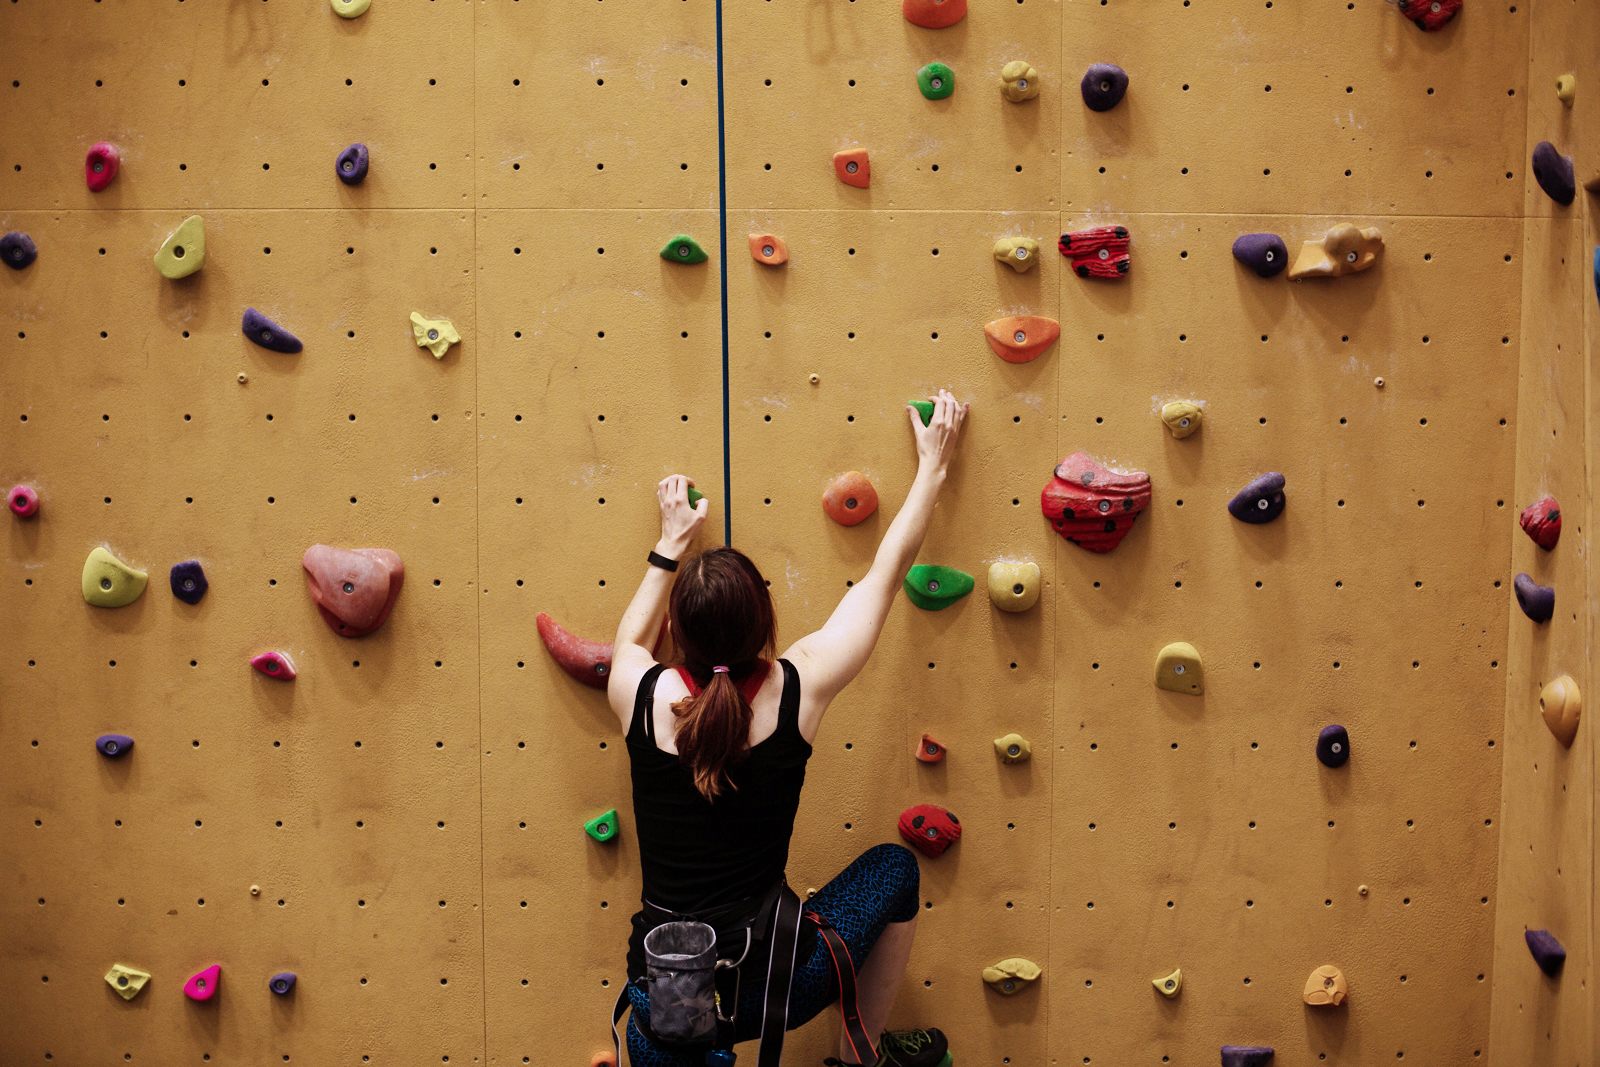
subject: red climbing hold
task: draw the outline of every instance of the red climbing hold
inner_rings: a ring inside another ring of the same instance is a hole
[[[1437,30],[1453,19],[1463,6],[1463,0],[1397,0],[1397,5],[1401,14],[1425,31]]]
[[[961,20],[967,13],[967,0],[902,0],[902,13],[906,20],[925,28],[944,28],[952,25]]]
[[[1129,272],[1131,262],[1128,252],[1130,237],[1128,230],[1121,225],[1064,233],[1059,237],[1058,247],[1061,254],[1072,261],[1072,270],[1081,277],[1120,278]]]
[[[336,634],[348,637],[360,637],[376,631],[388,618],[403,584],[404,566],[398,554],[390,550],[365,548],[353,550],[314,545],[303,555],[302,564],[307,574],[308,588],[323,619]]]
[[[22,518],[27,518],[36,514],[39,508],[39,498],[37,492],[32,486],[24,485],[17,485],[10,492],[8,499],[8,505],[15,515]]]
[[[1143,472],[1119,473],[1093,461],[1086,453],[1078,452],[1067,457],[1056,467],[1053,478],[1042,491],[1041,502],[1043,514],[1064,538],[1092,552],[1105,553],[1117,547],[1130,529],[1138,515],[1150,505],[1152,496],[1149,475]]]
[[[920,761],[926,763],[935,763],[942,762],[946,755],[946,747],[927,734],[923,734],[919,743],[916,753],[916,758]]]
[[[937,858],[961,837],[961,827],[954,813],[934,805],[924,805],[910,807],[900,815],[898,827],[901,836],[919,851],[931,858]]]
[[[257,654],[248,661],[253,668],[269,677],[287,681],[293,681],[297,675],[292,659],[285,652],[270,651]]]
[[[551,656],[567,674],[582,684],[603,690],[607,687],[611,666],[613,646],[610,642],[603,643],[582,639],[561,627],[545,613],[540,612],[536,618],[536,626],[540,636]]]
[[[1561,529],[1561,514],[1557,503],[1552,497],[1544,497],[1531,504],[1520,513],[1520,526],[1535,543],[1545,550],[1552,550],[1559,540]]]
[[[107,188],[116,176],[120,165],[120,155],[117,147],[109,143],[102,142],[91,146],[86,156],[85,167],[86,184],[91,192],[98,192]]]

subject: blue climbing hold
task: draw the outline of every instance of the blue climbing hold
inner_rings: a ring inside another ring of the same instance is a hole
[[[1597,246],[1594,252],[1593,259],[1593,276],[1597,299],[1600,299],[1600,246]]]
[[[1282,238],[1272,233],[1243,234],[1233,242],[1232,251],[1234,258],[1250,268],[1262,278],[1271,278],[1282,272],[1288,265],[1288,250]]]
[[[354,143],[341,152],[336,159],[336,173],[340,181],[347,185],[353,186],[361,184],[367,175],[369,164],[369,154],[367,146],[363,143]]]
[[[284,972],[272,976],[269,981],[269,989],[276,995],[285,995],[292,990],[297,980],[297,975],[292,972]]]
[[[1317,757],[1321,763],[1330,768],[1342,767],[1347,761],[1350,754],[1350,744],[1347,729],[1341,725],[1335,724],[1324,727],[1320,732],[1316,745]]]
[[[243,334],[251,341],[259,346],[278,353],[292,354],[301,352],[303,347],[301,341],[253,308],[247,308],[243,315],[241,327]]]
[[[1284,474],[1273,472],[1254,479],[1227,504],[1228,511],[1238,520],[1251,524],[1263,524],[1271,522],[1281,515],[1287,502],[1284,493],[1286,482]]]
[[[1274,1054],[1274,1048],[1259,1046],[1236,1046],[1226,1045],[1221,1048],[1221,1067],[1263,1067],[1270,1062]]]
[[[1525,573],[1519,573],[1514,580],[1515,595],[1521,609],[1528,618],[1537,623],[1547,622],[1553,615],[1555,594],[1554,588],[1540,585]]]
[[[1566,959],[1566,951],[1559,941],[1550,934],[1548,930],[1526,930],[1525,939],[1531,953],[1543,973],[1552,978],[1560,975]]]
[[[208,583],[200,563],[196,559],[175,564],[170,570],[170,582],[173,595],[184,602],[192,605],[198,603],[204,596],[208,588]]]
[[[9,267],[15,270],[21,270],[32,264],[37,256],[37,247],[28,234],[15,230],[0,237],[0,259]]]
[[[126,754],[134,745],[133,739],[124,735],[108,734],[96,739],[95,746],[100,753],[110,758],[117,758]]]

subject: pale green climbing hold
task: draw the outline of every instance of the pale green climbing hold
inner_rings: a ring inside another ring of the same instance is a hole
[[[131,1000],[141,991],[152,976],[142,970],[118,963],[113,965],[109,972],[105,975],[105,980],[117,994],[125,1000]]]
[[[335,13],[344,18],[351,19],[358,17],[367,12],[372,0],[330,0],[330,5]]]
[[[438,359],[443,359],[450,345],[460,342],[461,338],[449,319],[427,319],[418,312],[412,312],[410,318],[418,347],[426,348]]]
[[[87,557],[82,574],[82,593],[86,602],[94,606],[113,608],[125,606],[138,599],[147,586],[147,573],[128,566],[103,547],[96,547]]]
[[[599,816],[586,822],[584,827],[587,834],[596,841],[608,842],[616,838],[618,831],[618,814],[616,810],[612,809]]]
[[[159,272],[168,279],[180,279],[198,271],[204,266],[206,251],[204,221],[200,216],[195,215],[187,218],[165,241],[153,258]]]
[[[679,234],[672,237],[663,247],[660,252],[661,258],[677,263],[694,264],[705,262],[708,258],[707,254],[693,237],[685,234]]]
[[[926,99],[935,100],[947,98],[953,93],[955,86],[954,74],[950,67],[944,63],[934,62],[922,67],[918,72],[917,77],[919,89]]]
[[[924,426],[928,426],[931,422],[931,419],[934,412],[934,402],[925,400],[914,400],[909,402],[910,406],[916,409],[920,416]]]
[[[969,594],[973,590],[975,583],[973,576],[957,569],[938,565],[916,565],[911,568],[903,582],[903,586],[908,596],[915,605],[926,610],[942,610]]]
[[[1179,693],[1198,695],[1203,693],[1203,669],[1199,654],[1192,644],[1185,642],[1174,642],[1164,647],[1160,652],[1156,663],[1155,682],[1158,688]]]

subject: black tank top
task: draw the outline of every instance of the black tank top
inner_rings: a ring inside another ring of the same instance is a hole
[[[630,758],[635,821],[643,880],[643,898],[659,908],[681,913],[704,912],[765,894],[784,875],[797,808],[812,747],[801,735],[798,722],[800,687],[797,671],[787,659],[778,661],[785,675],[775,733],[749,749],[744,759],[726,770],[733,785],[713,802],[705,800],[678,755],[657,748],[653,717],[653,691],[664,666],[655,666],[642,677],[626,739]],[[629,953],[630,973],[643,970],[641,914],[636,915]]]

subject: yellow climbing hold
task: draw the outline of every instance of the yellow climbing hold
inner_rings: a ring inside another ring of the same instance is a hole
[[[1031,748],[1027,740],[1020,735],[1013,733],[994,740],[993,744],[996,752],[1003,762],[1009,764],[1014,764],[1027,761],[1031,756]]]
[[[1026,273],[1038,262],[1040,247],[1038,241],[1029,237],[1012,237],[998,240],[993,247],[993,255],[996,260],[1009,266],[1018,273]]]
[[[1168,975],[1152,979],[1152,986],[1165,997],[1174,998],[1181,992],[1182,982],[1182,970],[1178,968]]]
[[[1556,84],[1557,96],[1567,107],[1571,107],[1575,98],[1576,86],[1575,74],[1570,73],[1558,76]]]
[[[412,312],[410,318],[418,347],[429,349],[436,359],[442,359],[446,354],[450,345],[461,341],[460,336],[449,319],[427,319],[417,312]]]
[[[204,221],[200,216],[194,215],[186,219],[165,241],[153,258],[159,272],[168,279],[180,279],[198,271],[204,266],[206,251]]]
[[[1303,999],[1306,1004],[1316,1006],[1337,1006],[1344,1003],[1348,995],[1348,989],[1346,980],[1340,969],[1332,965],[1322,965],[1315,969],[1308,978],[1303,993]]]
[[[1009,996],[1040,977],[1043,971],[1036,963],[1024,958],[1010,958],[984,969],[982,973],[983,981],[1003,995]]]
[[[365,14],[371,4],[371,0],[330,0],[330,5],[335,13],[344,18],[353,19]]]
[[[988,590],[992,603],[1001,610],[1014,613],[1026,611],[1036,603],[1040,594],[1040,569],[1038,564],[1030,562],[1014,563],[997,562],[991,565],[988,572]]]
[[[1186,642],[1174,642],[1164,647],[1157,656],[1155,681],[1158,688],[1197,696],[1203,692],[1203,671],[1200,657],[1195,647]]]
[[[96,547],[88,556],[82,572],[82,593],[86,602],[94,606],[113,608],[125,606],[138,599],[147,586],[147,573],[128,566],[103,547]]]
[[[152,976],[142,970],[118,963],[113,965],[109,972],[105,975],[105,980],[117,994],[125,1000],[131,1000],[140,992]]]
[[[1002,95],[1011,102],[1021,102],[1038,96],[1040,91],[1039,74],[1037,70],[1024,61],[1015,60],[1005,64],[1000,74],[1000,82]]]
[[[1160,414],[1161,419],[1176,439],[1183,439],[1198,431],[1202,420],[1202,411],[1198,405],[1187,401],[1172,401],[1163,405]]]

